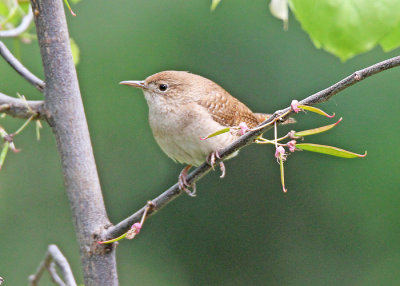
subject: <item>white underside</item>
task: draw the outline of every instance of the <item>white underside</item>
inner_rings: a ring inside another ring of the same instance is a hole
[[[214,121],[205,108],[195,103],[188,104],[182,108],[182,105],[178,110],[175,108],[168,108],[158,105],[153,103],[149,108],[149,121],[155,138],[160,147],[169,157],[178,162],[194,166],[198,166],[206,160],[206,158],[211,152],[219,150],[227,146],[239,137],[228,132],[206,140],[200,140],[208,135],[224,128],[225,127]],[[237,152],[232,157],[235,156]]]

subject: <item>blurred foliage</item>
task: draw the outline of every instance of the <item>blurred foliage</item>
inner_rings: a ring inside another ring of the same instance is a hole
[[[400,39],[399,35],[400,27],[400,1],[394,0],[383,0],[379,1],[369,0],[353,0],[343,1],[339,0],[329,1],[307,0],[290,0],[290,6],[297,19],[301,22],[303,29],[308,32],[314,44],[318,48],[322,48],[344,60],[348,59],[364,52],[369,51],[377,45],[380,45],[386,51],[392,50],[400,45]]]
[[[79,63],[80,59],[80,51],[78,46],[75,41],[71,38],[70,37],[71,52],[73,57],[73,61],[75,66]]]
[[[270,10],[273,15],[284,22],[285,30],[288,26],[288,5],[297,19],[301,24],[303,28],[310,36],[314,44],[317,48],[321,48],[337,56],[344,61],[349,59],[361,53],[369,51],[379,44],[385,51],[390,51],[400,46],[400,8],[400,2],[396,0],[383,0],[379,1],[369,0],[348,0],[346,1],[338,0],[270,0]],[[211,6],[211,10],[214,11],[221,0],[213,0]]]
[[[12,29],[18,26],[22,19],[27,13],[29,8],[29,1],[6,0],[0,0],[0,30],[7,30]]]
[[[287,193],[282,194],[278,166],[274,157],[274,148],[254,145],[241,151],[238,157],[226,162],[227,177],[220,181],[219,173],[213,172],[198,183],[198,196],[194,199],[184,195],[147,220],[139,236],[132,241],[122,241],[117,250],[120,285],[395,285],[400,283],[399,226],[399,189],[400,152],[395,143],[400,140],[398,132],[399,86],[400,69],[394,69],[374,76],[351,87],[319,107],[344,119],[340,125],[327,133],[313,137],[318,143],[339,146],[349,150],[368,150],[368,156],[361,160],[347,160],[300,151],[285,162]],[[399,50],[386,53],[376,49],[343,63],[336,58],[312,46],[307,36],[296,21],[292,21],[287,32],[282,31],[282,23],[268,14],[268,2],[264,0],[245,2],[237,0],[223,1],[212,14],[209,1],[156,0],[152,1],[122,0],[117,6],[113,1],[100,0],[94,5],[89,1],[83,1],[73,8],[79,16],[73,17],[67,12],[70,33],[79,45],[81,58],[77,70],[107,208],[111,221],[115,223],[129,215],[175,182],[182,166],[175,164],[164,155],[153,139],[147,120],[147,106],[140,91],[120,87],[117,83],[123,80],[139,80],[161,70],[171,69],[188,70],[213,79],[255,111],[270,112],[288,106],[293,98],[300,99],[328,86],[359,69],[395,55]],[[79,255],[54,138],[49,127],[44,124],[39,143],[35,139],[35,127],[32,123],[17,137],[15,144],[23,150],[17,154],[10,152],[0,175],[0,276],[5,279],[4,285],[23,285],[36,268],[50,243],[57,244],[69,260],[78,282],[82,283]],[[0,60],[0,91],[9,95],[23,94],[29,99],[43,99],[42,95],[15,73],[4,61]],[[21,46],[21,59],[28,68],[43,79],[41,61],[37,44]],[[281,127],[280,136],[291,129],[302,130],[332,123],[319,117],[299,113],[296,125]],[[0,125],[15,131],[24,121],[6,117]],[[8,39],[5,44],[12,50],[14,41]],[[53,285],[48,278],[40,285]]]
[[[28,12],[30,8],[30,0],[0,0],[0,31],[12,30],[18,27],[21,23],[24,17],[27,17]],[[27,29],[17,36],[14,41],[15,54],[18,59],[20,55],[19,51],[21,43],[31,43],[32,39],[36,39],[35,31],[30,28],[34,27],[33,20]],[[71,48],[73,59],[75,66],[79,63],[79,48],[75,41],[71,37]],[[70,10],[73,15],[73,13],[67,0],[65,0],[65,4]],[[72,0],[73,5],[77,3],[81,0]]]

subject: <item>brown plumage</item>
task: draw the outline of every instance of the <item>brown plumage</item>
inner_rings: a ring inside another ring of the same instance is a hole
[[[213,119],[222,125],[228,127],[239,126],[240,122],[245,122],[250,129],[258,125],[260,122],[261,117],[256,116],[248,107],[225,91],[225,90],[218,86],[220,90],[217,92],[213,92],[202,98],[197,101],[202,106],[208,109],[211,114]]]

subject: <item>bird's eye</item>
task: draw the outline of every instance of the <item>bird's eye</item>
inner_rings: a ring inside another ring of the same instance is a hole
[[[162,91],[166,91],[168,87],[168,85],[166,84],[160,84],[159,86],[159,90]]]

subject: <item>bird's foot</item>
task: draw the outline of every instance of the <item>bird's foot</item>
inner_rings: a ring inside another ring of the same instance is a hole
[[[218,151],[217,150],[212,152],[211,152],[207,158],[206,161],[211,167],[214,171],[214,167],[215,165],[216,159],[221,159],[221,158]],[[226,172],[225,166],[222,160],[219,164],[221,172],[220,178],[224,178]]]
[[[207,156],[206,161],[211,167],[214,171],[214,167],[215,165],[216,159],[220,159],[220,156],[218,151],[217,150],[212,152]]]
[[[185,191],[189,196],[194,197],[196,196],[196,183],[190,184],[187,182],[187,176],[188,172],[192,166],[191,165],[187,165],[180,173],[180,174],[178,178],[178,183],[180,190]],[[191,191],[189,188],[190,186],[192,189]]]

